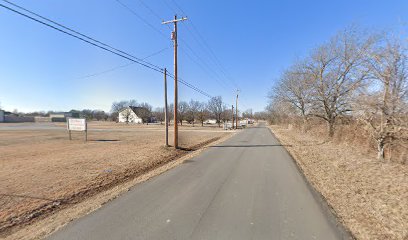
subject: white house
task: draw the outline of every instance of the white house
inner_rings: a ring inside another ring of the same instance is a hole
[[[142,124],[143,122],[142,118],[137,115],[136,113],[140,107],[136,107],[130,106],[120,110],[118,116],[118,122],[125,123],[135,123]]]

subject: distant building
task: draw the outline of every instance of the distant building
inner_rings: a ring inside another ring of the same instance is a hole
[[[70,118],[68,117],[77,118],[79,117],[79,113],[67,112],[62,112],[60,113],[50,113],[49,117],[52,118]]]
[[[52,122],[66,122],[66,119],[69,118],[79,118],[79,113],[67,112],[63,112],[59,113],[50,113],[49,118]]]
[[[5,114],[4,110],[0,110],[0,122],[4,122],[5,118]]]
[[[18,114],[1,110],[0,111],[0,122],[11,123],[17,123],[30,122],[34,122],[34,117],[28,116],[22,116]]]
[[[225,123],[224,124],[224,130],[234,129],[233,128],[233,123],[231,122],[227,122]]]
[[[143,124],[143,120],[141,117],[141,112],[147,110],[146,108],[130,106],[120,110],[118,114],[118,122],[125,123],[134,123]]]
[[[240,119],[240,124],[245,125],[249,124],[253,124],[255,122],[254,119],[246,118],[241,120]]]
[[[34,121],[37,123],[42,123],[51,122],[51,118],[49,117],[34,116]]]
[[[217,124],[217,120],[215,119],[208,119],[204,121],[204,124]]]

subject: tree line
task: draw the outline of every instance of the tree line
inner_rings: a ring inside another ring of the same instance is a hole
[[[192,124],[199,123],[203,126],[206,120],[211,119],[215,119],[218,125],[221,126],[220,124],[232,121],[233,117],[232,106],[228,107],[223,101],[221,96],[216,96],[205,102],[199,101],[192,99],[189,101],[180,101],[178,104],[178,119],[180,126],[185,122]],[[130,106],[135,107],[139,107],[144,110],[138,112],[138,116],[146,123],[153,117],[159,122],[164,122],[165,114],[164,107],[158,107],[154,108],[151,104],[144,102],[139,103],[137,100],[130,100],[115,101],[112,104],[110,113],[102,110],[94,110],[90,109],[76,110],[75,109],[68,111],[76,116],[89,120],[106,121],[118,121],[118,115],[121,110]],[[19,116],[32,116],[47,117],[51,114],[61,113],[61,111],[39,111],[27,113],[19,112],[16,108],[12,113]],[[249,109],[241,113],[237,113],[244,118],[253,118],[262,113],[253,113],[252,109]],[[172,102],[168,107],[168,114],[169,120],[173,120],[174,112],[174,106]]]
[[[228,107],[223,101],[221,96],[216,96],[205,102],[198,101],[193,99],[189,101],[180,101],[178,104],[178,119],[180,126],[185,122],[191,124],[200,123],[202,127],[207,119],[215,119],[219,127],[225,122],[232,121],[233,117],[232,107]],[[137,107],[141,107],[147,109],[148,111],[141,113],[140,117],[144,120],[153,116],[158,122],[164,122],[165,115],[165,111],[164,107],[158,107],[154,109],[149,103],[139,103],[135,100],[122,100],[124,101],[113,102],[111,110],[111,115],[113,120],[117,120],[119,112],[123,109],[130,106]],[[169,120],[173,120],[174,112],[174,105],[172,102],[168,107],[168,114]],[[244,117],[253,117],[252,110],[247,110],[241,115]]]
[[[86,118],[88,120],[107,121],[111,119],[111,114],[102,110],[95,110],[89,109],[77,110],[73,109],[68,112],[73,114],[82,118]],[[27,113],[19,111],[15,108],[12,112],[12,113],[17,116],[34,117],[48,117],[52,114],[59,114],[62,112],[60,111],[51,111],[53,110],[47,111],[39,111],[29,112]]]
[[[349,28],[339,33],[327,42],[314,49],[305,57],[295,62],[282,73],[278,81],[270,91],[268,109],[270,121],[277,123],[282,122],[291,115],[301,119],[302,130],[307,131],[308,123],[313,119],[319,119],[327,125],[328,137],[332,138],[336,131],[336,126],[348,121],[354,121],[367,132],[376,143],[379,159],[384,159],[384,147],[393,145],[408,141],[408,74],[406,42],[386,34],[370,33],[354,28]]]

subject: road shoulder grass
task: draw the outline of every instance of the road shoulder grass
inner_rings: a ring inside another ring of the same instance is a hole
[[[356,239],[408,239],[408,166],[395,163],[380,163],[374,157],[345,144],[339,144],[328,141],[322,141],[313,136],[279,126],[269,126],[275,135],[291,154],[310,183],[325,199],[340,222],[348,228]]]

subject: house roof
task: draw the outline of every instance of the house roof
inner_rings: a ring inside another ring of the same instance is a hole
[[[134,110],[135,114],[137,111],[144,110],[148,110],[146,108],[142,107],[129,106],[129,108],[131,108],[133,112]]]
[[[147,108],[141,107],[131,106],[126,107],[122,108],[119,112],[121,112],[125,110],[125,109],[129,109],[130,108],[137,116],[139,111],[140,112],[142,110],[147,110]]]

